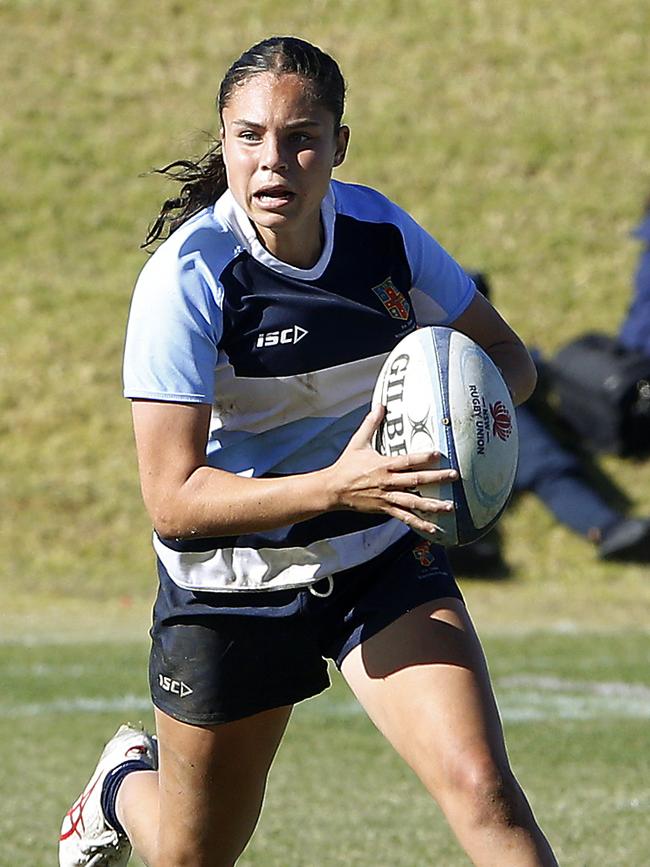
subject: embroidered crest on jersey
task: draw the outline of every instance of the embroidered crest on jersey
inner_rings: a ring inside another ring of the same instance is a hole
[[[372,288],[372,290],[378,297],[391,316],[393,318],[405,321],[409,319],[410,311],[409,302],[405,297],[393,283],[391,278],[387,277],[381,284]]]

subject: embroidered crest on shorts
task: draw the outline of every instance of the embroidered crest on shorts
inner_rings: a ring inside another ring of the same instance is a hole
[[[413,555],[420,564],[421,566],[426,567],[430,566],[434,561],[434,557],[431,551],[431,541],[423,539],[416,544],[412,550]]]

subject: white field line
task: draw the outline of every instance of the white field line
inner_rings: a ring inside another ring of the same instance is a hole
[[[118,713],[145,712],[151,710],[151,701],[145,696],[126,695],[114,698],[90,698],[60,699],[44,702],[35,702],[10,704],[6,702],[0,702],[0,719],[10,719],[51,715],[64,715],[86,713],[94,714],[112,712]]]
[[[502,717],[506,723],[520,723],[556,720],[650,719],[650,685],[612,681],[604,682],[569,680],[556,677],[520,674],[496,679],[495,688]],[[0,702],[0,719],[11,719],[52,715],[147,712],[151,707],[149,699],[143,695],[130,694],[111,698],[91,698],[57,699],[45,702],[13,703],[5,701]],[[341,701],[332,700],[327,693],[301,705],[297,713],[332,718],[350,718],[363,713],[362,708],[352,699]]]
[[[44,645],[67,646],[71,644],[122,643],[141,644],[148,647],[147,631],[149,627],[149,620],[145,620],[140,630],[136,627],[126,632],[118,627],[114,628],[99,628],[81,635],[75,631],[66,630],[64,626],[56,633],[41,629],[30,631],[28,625],[21,632],[19,628],[3,629],[2,618],[0,613],[0,647],[7,646],[40,647]],[[650,635],[650,627],[645,623],[636,623],[632,626],[618,625],[613,626],[585,624],[569,620],[553,622],[545,625],[533,624],[486,626],[482,627],[479,619],[477,622],[479,634],[483,639],[502,638],[518,638],[545,635],[592,636],[596,637],[620,634],[627,629],[632,629],[635,634]]]
[[[522,675],[497,678],[495,685],[495,690],[502,718],[507,723],[518,723],[559,720],[623,719],[627,718],[650,719],[650,687],[644,684],[620,682],[603,682],[568,680],[551,676]],[[314,699],[303,706],[304,710],[314,714],[332,717],[349,717],[363,712],[359,705],[352,700],[341,702],[328,702],[322,699]]]
[[[550,675],[531,675],[520,674],[498,678],[498,684],[501,689],[533,689],[565,693],[569,692],[586,693],[609,697],[634,697],[650,703],[650,685],[617,681],[603,682],[569,680]]]
[[[626,718],[650,719],[650,685],[612,681],[602,682],[568,680],[552,676],[516,675],[497,679],[495,687],[502,716],[506,722],[519,722],[556,719],[566,719],[581,720],[585,719]]]

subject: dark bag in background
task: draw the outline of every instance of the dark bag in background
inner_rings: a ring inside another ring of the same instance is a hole
[[[623,349],[612,336],[600,333],[591,333],[574,340],[559,351],[549,363],[550,386],[557,399],[557,412],[570,426],[580,438],[581,444],[594,451],[612,452],[622,455],[643,455],[650,451],[650,356]]]

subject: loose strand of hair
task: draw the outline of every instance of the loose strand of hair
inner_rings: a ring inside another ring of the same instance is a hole
[[[160,168],[153,169],[151,173],[162,175],[182,185],[178,195],[164,201],[157,216],[149,228],[141,247],[146,248],[158,241],[165,240],[180,226],[196,213],[215,202],[227,188],[226,173],[222,155],[220,142],[215,142],[201,158],[195,161],[187,159],[175,160]]]

